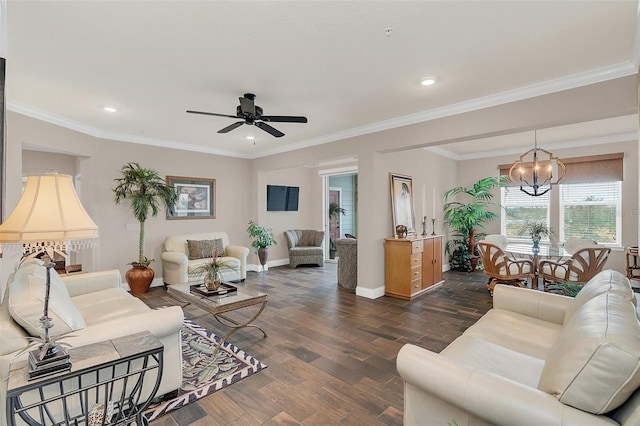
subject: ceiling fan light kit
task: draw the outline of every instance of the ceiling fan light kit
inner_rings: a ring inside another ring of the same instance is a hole
[[[259,106],[255,105],[255,95],[247,92],[244,96],[239,98],[240,104],[236,109],[236,115],[231,115],[208,112],[189,110],[185,111],[188,113],[217,116],[243,120],[234,123],[219,130],[218,133],[227,133],[235,129],[244,124],[249,125],[253,125],[270,134],[275,137],[281,137],[285,134],[266,123],[269,122],[307,123],[307,118],[303,116],[269,116],[263,115],[263,109]]]

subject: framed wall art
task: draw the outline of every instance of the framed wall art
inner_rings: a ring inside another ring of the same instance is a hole
[[[407,235],[411,235],[415,234],[415,219],[413,199],[412,178],[411,176],[390,173],[390,183],[392,206],[393,228],[393,234],[398,236],[396,230],[399,225],[405,225]]]
[[[167,219],[215,219],[215,179],[210,179],[189,177],[167,176],[166,180],[168,185],[174,188],[178,194],[178,198],[172,213],[167,210]]]

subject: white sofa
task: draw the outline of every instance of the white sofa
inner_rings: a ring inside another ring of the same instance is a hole
[[[404,381],[404,425],[410,425],[516,425],[520,426],[531,425],[640,425],[640,391],[636,390],[640,384],[640,323],[637,316],[634,294],[626,277],[616,271],[603,271],[587,283],[575,299],[534,290],[499,285],[495,287],[492,309],[439,354],[408,344],[401,349],[397,358],[397,368]]]
[[[148,330],[164,345],[164,365],[163,374],[157,396],[179,389],[182,381],[181,337],[180,332],[184,318],[182,310],[179,306],[153,310],[121,287],[121,276],[118,270],[70,275],[61,277],[52,269],[51,274],[51,292],[49,312],[54,324],[49,333],[53,336],[70,334],[60,341],[78,347]],[[26,262],[10,276],[0,308],[0,410],[0,425],[6,418],[6,395],[8,375],[11,362],[20,361],[28,357],[28,352],[19,353],[28,346],[27,336],[38,336],[41,330],[38,319],[42,316],[46,271],[39,259]]]
[[[221,274],[224,281],[242,281],[246,280],[247,259],[249,252],[248,247],[230,245],[228,235],[224,232],[212,232],[208,233],[201,233],[171,236],[167,237],[164,242],[162,252],[162,258],[163,280],[165,284],[178,284],[200,280],[202,275],[194,274],[193,270],[202,264],[211,261],[212,257],[198,258],[190,258],[188,241],[214,241],[219,239],[222,247],[222,253],[218,253],[219,258],[230,268],[221,270]]]

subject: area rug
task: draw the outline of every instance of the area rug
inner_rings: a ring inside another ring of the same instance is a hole
[[[165,401],[145,411],[145,415],[148,420],[153,420],[175,410],[226,387],[267,367],[264,363],[257,360],[229,342],[225,342],[217,353],[213,354],[214,350],[220,339],[218,336],[185,318],[181,331],[183,382],[177,396],[171,400]]]

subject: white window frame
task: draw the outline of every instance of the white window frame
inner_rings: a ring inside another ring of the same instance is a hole
[[[612,243],[598,242],[600,244],[612,247],[620,247],[622,238],[622,181],[617,181],[615,182],[607,182],[617,184],[616,215],[616,241]],[[565,205],[575,203],[566,203],[563,201],[562,190],[563,187],[567,187],[574,184],[568,184],[564,185],[560,184],[559,187],[560,192],[558,197],[559,209],[559,238],[562,243],[566,240],[564,233],[565,233],[564,226],[564,209]],[[609,203],[604,201],[581,201],[581,204],[596,205],[609,205]]]
[[[502,206],[500,214],[501,230],[501,235],[507,235],[506,224],[506,212],[505,208],[510,206],[505,204],[506,188],[502,186],[501,191],[501,206]],[[547,224],[550,224],[551,201],[551,197],[548,197],[548,201],[546,204],[546,220]],[[521,242],[529,239],[529,235],[524,235],[520,237],[508,237],[508,240],[512,242]],[[532,201],[541,199],[537,197],[528,196]],[[549,243],[549,237],[544,237],[543,242]],[[510,187],[519,191],[520,189],[516,187]],[[539,203],[535,205],[540,205],[543,203]]]

